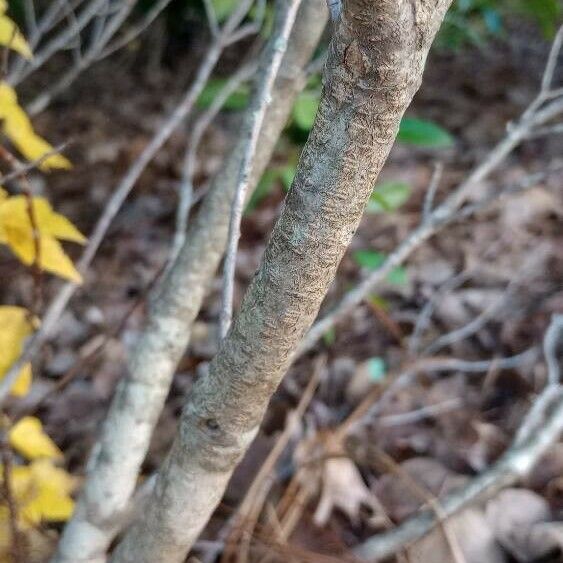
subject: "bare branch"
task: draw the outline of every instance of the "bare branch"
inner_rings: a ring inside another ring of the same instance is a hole
[[[128,504],[155,425],[169,390],[173,374],[190,338],[191,327],[214,276],[226,245],[229,207],[234,195],[236,172],[240,165],[244,139],[239,139],[215,179],[190,227],[190,233],[174,265],[152,293],[146,326],[129,358],[127,378],[120,382],[95,449],[90,460],[87,478],[73,518],[65,529],[60,559],[75,563],[88,551],[103,554],[117,531],[111,526],[113,509]],[[311,57],[325,24],[321,0],[309,0],[303,7],[284,64],[283,77],[276,86],[274,103],[262,130],[258,157],[254,165],[252,185],[256,185],[269,160],[278,137],[290,113],[294,100],[305,82],[300,72],[288,80],[285,69],[303,68]],[[90,539],[84,540],[84,528]],[[235,16],[242,20],[240,10]]]
[[[48,151],[39,158],[27,163],[19,165],[17,169],[1,177],[0,178],[0,185],[26,174],[31,171],[39,168],[43,162],[52,156],[58,154],[60,154],[69,146],[70,142],[65,142]]]
[[[183,561],[221,497],[234,468],[254,438],[269,401],[291,361],[298,342],[316,314],[373,189],[373,185],[393,143],[403,113],[418,88],[429,48],[449,4],[449,0],[416,1],[416,25],[412,16],[413,4],[407,0],[379,3],[352,0],[346,3],[341,22],[336,28],[326,67],[323,93],[314,127],[302,154],[296,177],[262,259],[231,329],[205,376],[197,379],[183,413],[174,445],[158,476],[154,494],[139,520],[132,526],[114,552],[113,563],[150,562],[159,559],[173,563]]]
[[[563,387],[559,379],[559,363],[554,352],[556,342],[561,342],[563,335],[563,323],[560,316],[555,316],[546,334],[547,346],[544,339],[544,346],[549,373],[549,384],[536,399],[532,408],[523,421],[511,446],[499,460],[491,468],[472,480],[463,488],[447,496],[439,502],[444,516],[450,517],[479,500],[491,496],[503,488],[509,486],[528,474],[533,467],[558,438],[563,429]],[[392,531],[372,537],[353,550],[357,556],[370,561],[380,561],[392,555],[400,549],[427,534],[437,523],[435,513],[431,510],[427,510],[405,521]],[[556,374],[552,373],[555,365]]]
[[[352,312],[395,267],[403,263],[414,250],[448,224],[458,219],[466,216],[461,208],[475,185],[491,175],[511,152],[525,140],[536,129],[563,112],[563,100],[557,99],[542,107],[547,95],[541,90],[538,95],[524,111],[516,124],[509,126],[505,137],[491,150],[487,156],[451,194],[412,232],[386,260],[381,267],[373,272],[353,290],[349,292],[333,310],[315,323],[303,340],[298,351],[299,355],[307,352],[333,327]],[[473,206],[470,212],[474,212],[479,209]],[[553,60],[551,55],[549,61]]]
[[[444,168],[442,163],[436,163],[432,177],[426,193],[424,203],[422,215],[422,222],[428,221],[430,217],[434,203],[435,195],[440,183],[443,173]]]
[[[176,215],[176,226],[174,239],[168,264],[173,264],[185,241],[188,223],[188,216],[193,203],[193,177],[195,170],[197,151],[203,135],[215,117],[220,111],[231,94],[244,82],[250,79],[256,71],[256,64],[250,63],[242,67],[230,77],[215,97],[209,108],[200,116],[192,127],[182,168],[182,176],[179,187],[179,200]]]
[[[554,74],[557,67],[558,59],[560,55],[563,44],[563,24],[559,29],[553,41],[543,75],[541,85],[541,92],[547,94],[552,90]]]
[[[285,6],[280,18],[280,27],[275,33],[275,40],[271,45],[271,58],[268,62],[251,110],[252,118],[244,135],[247,136],[247,145],[244,151],[239,171],[229,224],[229,231],[224,268],[222,296],[222,305],[219,324],[220,337],[225,338],[231,323],[232,315],[236,260],[240,235],[240,225],[252,168],[252,162],[256,151],[259,135],[266,112],[272,98],[271,92],[284,55],[286,51],[290,33],[294,23],[301,0],[290,0]]]
[[[118,39],[104,49],[97,57],[97,62],[105,58],[126,46],[143,33],[162,12],[172,0],[158,0],[147,13],[141,22],[140,22],[126,33],[123,37]]]
[[[129,169],[113,192],[100,217],[77,264],[78,269],[83,275],[90,265],[114,218],[144,170],[174,131],[188,115],[208,80],[218,60],[223,49],[219,39],[211,45],[199,67],[196,77],[180,102],[172,113],[161,125],[150,142]],[[50,305],[45,314],[40,328],[28,341],[19,359],[14,363],[0,383],[0,405],[5,400],[12,385],[25,363],[32,360],[54,329],[68,302],[78,287],[75,283],[67,283],[59,292]]]
[[[76,34],[86,27],[102,10],[107,0],[92,0],[88,5],[77,17],[74,25],[64,29],[41,49],[35,53],[33,58],[25,64],[22,70],[15,69],[7,78],[7,82],[15,87],[32,72],[38,69],[46,63],[54,54],[67,46],[72,41]]]

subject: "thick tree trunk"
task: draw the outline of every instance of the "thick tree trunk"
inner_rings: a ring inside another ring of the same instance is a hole
[[[116,532],[114,525],[116,515],[126,509],[134,489],[141,464],[146,454],[152,433],[165,401],[175,369],[189,341],[191,328],[226,248],[230,209],[236,186],[237,173],[247,139],[241,139],[234,148],[212,185],[194,221],[178,258],[166,279],[154,290],[147,324],[129,360],[127,377],[120,382],[89,463],[85,485],[73,516],[64,531],[54,561],[69,563],[92,563],[105,560],[107,550]],[[287,121],[296,97],[303,87],[306,79],[304,68],[310,60],[326,24],[328,14],[323,0],[306,0],[302,5],[286,52],[261,131],[249,187],[251,191],[256,185],[268,163],[278,138]]]
[[[260,267],[247,292],[237,318],[210,367],[209,374],[197,381],[181,418],[179,433],[159,475],[154,493],[143,514],[117,548],[112,559],[114,563],[182,562],[221,498],[233,470],[255,436],[270,399],[290,363],[296,347],[315,316],[342,257],[356,229],[378,175],[393,144],[401,118],[419,86],[428,51],[451,0],[348,0],[331,44],[322,98],[315,124],[301,158],[298,171],[281,216],[273,232]]]

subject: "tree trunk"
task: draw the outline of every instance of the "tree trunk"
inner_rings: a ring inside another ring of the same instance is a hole
[[[162,409],[175,369],[189,342],[192,324],[199,311],[226,247],[230,209],[234,195],[237,174],[246,140],[240,138],[215,179],[192,225],[179,256],[169,274],[152,294],[148,322],[129,360],[127,376],[120,382],[88,465],[86,481],[74,514],[64,531],[54,561],[61,563],[91,563],[104,561],[107,550],[116,532],[115,517],[125,510],[131,498],[142,462],[145,457],[153,430]],[[306,0],[300,9],[280,71],[260,134],[257,153],[253,165],[249,192],[255,187],[270,159],[277,141],[288,119],[296,97],[307,81],[304,69],[313,54],[327,21],[327,11],[323,0]]]
[[[274,229],[258,271],[247,292],[237,318],[212,363],[208,375],[197,380],[181,418],[179,432],[158,477],[155,490],[147,508],[117,548],[112,559],[114,563],[182,562],[219,502],[234,469],[255,436],[270,399],[290,363],[296,347],[314,319],[344,253],[356,229],[378,175],[393,144],[402,115],[419,87],[428,51],[451,0],[348,0],[332,41],[325,72],[323,93],[314,128],[301,156],[298,171],[281,216]]]

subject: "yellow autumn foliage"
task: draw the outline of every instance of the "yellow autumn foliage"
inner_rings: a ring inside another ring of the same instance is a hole
[[[25,339],[32,333],[35,327],[32,319],[30,319],[28,311],[24,308],[13,306],[0,306],[0,380],[12,364],[19,356],[22,350]],[[11,389],[11,393],[16,396],[22,396],[26,395],[31,384],[31,364],[27,363],[22,369],[17,379]]]
[[[41,421],[37,417],[27,416],[21,419],[10,429],[8,434],[9,442],[13,449],[27,459],[32,460],[43,458],[60,459],[64,456],[58,447],[44,431]]]
[[[30,59],[32,58],[32,53],[30,47],[14,22],[9,17],[5,15],[8,6],[6,0],[0,0],[0,46],[7,47],[17,52],[25,58]]]
[[[25,112],[18,103],[17,96],[13,88],[4,82],[0,82],[0,118],[2,122],[1,129],[4,134],[26,159],[33,161],[42,158],[54,148],[46,141],[35,133],[30,120]],[[71,165],[70,161],[61,154],[53,154],[41,162],[39,168],[45,171],[56,168],[63,169],[69,169]]]
[[[77,479],[73,477],[64,470],[55,466],[52,460],[46,459],[40,459],[24,466],[11,466],[10,471],[11,492],[17,507],[17,525],[20,532],[24,534],[28,550],[39,551],[44,555],[39,560],[45,560],[51,551],[49,543],[38,541],[37,528],[43,522],[61,522],[69,519],[74,509],[74,502],[70,495],[76,487]],[[0,563],[7,563],[12,561],[11,554],[12,540],[10,514],[7,506],[3,503],[0,507]],[[0,465],[0,484],[4,476],[4,468]]]
[[[64,521],[69,518],[74,507],[73,501],[69,496],[76,484],[76,480],[64,470],[55,466],[50,459],[39,459],[26,466],[15,466],[11,468],[11,483],[15,499],[19,506],[20,517],[24,524],[37,525],[44,521]]]
[[[77,283],[81,283],[82,279],[71,260],[65,253],[57,239],[84,244],[86,239],[66,217],[54,211],[48,201],[41,197],[32,197],[31,202],[31,207],[38,232],[39,254],[39,265],[41,269]],[[30,215],[30,201],[25,195],[0,198],[0,243],[8,245],[17,257],[26,265],[32,265],[36,260],[36,243]]]

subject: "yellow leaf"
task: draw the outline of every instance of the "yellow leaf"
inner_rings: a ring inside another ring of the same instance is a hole
[[[49,485],[53,487],[61,493],[68,494],[72,493],[76,487],[78,480],[63,469],[55,466],[52,459],[41,458],[36,460],[31,463],[32,475],[35,481],[43,485]]]
[[[35,459],[44,457],[51,458],[62,458],[63,454],[60,450],[47,434],[43,430],[41,421],[35,417],[28,416],[19,420],[9,431],[9,441],[12,447],[19,453],[28,459]]]
[[[32,378],[32,369],[30,363],[26,363],[23,367],[18,376],[11,389],[11,394],[17,397],[22,397],[28,394],[29,390],[31,386]]]
[[[0,202],[8,198],[8,193],[4,188],[0,186]]]
[[[47,200],[41,197],[33,197],[32,202],[34,217],[39,236],[39,266],[45,270],[80,284],[82,279],[69,258],[55,238],[77,242],[82,244],[87,240],[71,222],[62,215],[55,212]],[[27,265],[33,264],[36,259],[36,242],[33,235],[33,230],[28,208],[28,197],[21,195],[17,195],[0,201],[0,243],[7,244],[20,260]]]
[[[31,522],[36,524],[42,521],[65,521],[69,519],[74,509],[74,503],[69,495],[75,487],[75,479],[62,469],[55,467],[50,460],[35,460],[31,466],[31,475],[35,491],[34,498],[22,507],[21,516]]]
[[[29,317],[28,311],[24,308],[12,306],[0,306],[0,379],[12,365],[12,364],[19,356],[22,350],[24,341],[34,330],[33,322]],[[31,380],[31,366],[26,364],[20,373],[11,390],[14,395],[19,396],[25,395],[28,391]]]
[[[39,240],[39,265],[41,269],[57,275],[78,284],[82,283],[82,278],[80,274],[76,269],[72,261],[65,253],[59,242],[54,238],[47,236],[41,236]],[[7,243],[16,256],[26,265],[31,265],[34,263],[36,256],[35,242],[28,232],[17,228],[13,228],[9,226],[4,226]]]
[[[25,58],[27,59],[31,59],[33,55],[29,46],[23,35],[22,35],[17,26],[10,18],[4,15],[3,16],[3,9],[0,18],[0,45],[7,47],[17,52]]]
[[[78,481],[64,470],[55,466],[52,460],[43,458],[35,460],[29,465],[12,467],[10,475],[13,495],[18,507],[22,527],[36,526],[43,521],[65,521],[70,517],[74,508],[74,503],[70,496]]]
[[[53,210],[49,202],[44,197],[32,197],[32,207],[36,225],[41,235],[48,235],[58,239],[76,242],[82,244],[86,243],[86,238],[80,232],[65,216],[58,213]],[[32,226],[28,208],[28,198],[23,195],[17,195],[0,201],[0,224],[26,230],[32,235]]]
[[[52,146],[34,132],[31,122],[23,109],[18,105],[16,92],[7,84],[1,81],[0,86],[0,120],[2,120],[2,131],[16,147],[27,159],[32,161],[42,157],[47,153],[53,150]],[[70,161],[60,154],[54,154],[45,159],[39,166],[41,170],[48,170],[52,168],[60,168],[67,169],[71,167]]]

